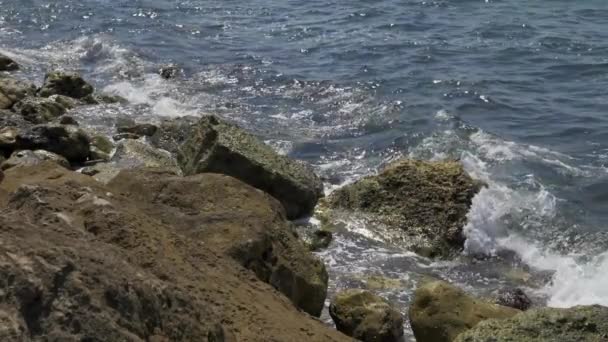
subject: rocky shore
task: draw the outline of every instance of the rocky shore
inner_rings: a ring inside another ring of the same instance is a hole
[[[387,165],[381,172],[340,188],[324,199],[323,183],[310,166],[281,155],[242,128],[215,116],[189,117],[167,120],[157,125],[125,119],[117,120],[111,137],[80,126],[69,111],[77,107],[123,102],[122,98],[100,93],[75,72],[49,71],[40,87],[9,74],[19,69],[18,63],[0,54],[0,266],[1,278],[0,341],[345,341],[403,341],[404,318],[390,301],[362,289],[343,289],[333,298],[327,298],[329,270],[311,251],[325,248],[332,242],[329,227],[344,215],[363,215],[387,242],[397,244],[430,259],[451,259],[462,252],[465,239],[463,229],[472,200],[485,184],[471,178],[457,161],[432,162],[403,159]],[[527,295],[517,288],[492,302],[471,297],[461,289],[438,279],[429,279],[418,286],[408,316],[417,342],[468,341],[608,341],[608,308],[593,306],[560,309],[532,307]],[[313,215],[315,209],[323,228],[307,235],[298,234],[293,221]],[[327,302],[335,328],[318,320]]]

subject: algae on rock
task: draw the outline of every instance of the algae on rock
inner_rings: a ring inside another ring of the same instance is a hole
[[[449,257],[461,251],[465,240],[462,230],[467,221],[466,217],[473,198],[481,188],[481,183],[468,176],[460,163],[452,161],[432,162],[413,160],[400,160],[389,165],[377,175],[363,178],[332,193],[327,202],[331,208],[368,214],[372,222],[376,222],[388,228],[385,238],[389,242],[402,244],[422,255],[433,257]]]

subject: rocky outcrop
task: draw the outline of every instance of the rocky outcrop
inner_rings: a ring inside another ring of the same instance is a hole
[[[487,342],[491,341],[536,342],[552,341],[575,342],[599,342],[608,340],[608,308],[601,306],[579,306],[567,309],[551,308],[543,308],[530,310],[508,319],[500,320],[491,319],[480,323],[473,328],[456,337],[455,342]]]
[[[123,171],[108,184],[110,188],[140,203],[149,204],[148,214],[170,223],[183,234],[193,239],[203,241],[211,248],[238,261],[242,266],[253,271],[259,279],[270,284],[289,298],[298,307],[312,315],[317,316],[321,313],[326,296],[328,276],[323,264],[311,255],[299,241],[287,222],[281,205],[274,199],[266,194],[230,177],[216,174],[202,174],[184,178],[174,176],[169,172],[157,168],[157,170],[133,170]]]
[[[66,112],[66,108],[61,104],[52,99],[33,97],[27,97],[14,104],[13,111],[22,116],[26,120],[35,124],[41,124],[49,122],[61,116]]]
[[[14,71],[19,69],[19,65],[13,60],[7,56],[3,54],[0,53],[0,71]]]
[[[185,174],[189,175],[207,172],[219,173],[232,176],[268,193],[280,201],[285,208],[288,219],[294,219],[311,214],[318,200],[323,194],[323,184],[308,165],[277,154],[274,150],[253,136],[234,125],[222,121],[213,115],[202,118],[192,130],[190,136],[179,148],[178,159]]]
[[[163,177],[168,183],[159,183],[166,191],[154,186],[151,177],[143,177],[129,170],[114,187],[106,187],[88,177],[47,162],[31,167],[17,166],[6,171],[0,188],[0,275],[4,279],[0,315],[0,340],[9,342],[45,340],[52,341],[253,341],[348,341],[347,337],[298,311],[287,298],[273,289],[292,284],[295,290],[302,290],[295,274],[290,278],[283,269],[290,267],[289,254],[300,255],[298,250],[288,252],[292,242],[288,234],[261,255],[268,259],[252,259],[247,268],[238,256],[239,245],[256,244],[260,240],[246,241],[253,235],[238,236],[251,230],[259,234],[264,230],[280,229],[279,223],[286,223],[282,216],[263,217],[270,212],[281,212],[278,203],[262,193],[230,177],[218,175],[200,175],[183,179]],[[273,286],[259,280],[263,271],[275,265],[269,276],[282,280]],[[129,173],[143,181],[138,186]],[[266,265],[252,266],[265,260]]]
[[[35,150],[40,149],[52,152],[60,155],[72,162],[81,162],[86,161],[90,153],[90,142],[89,138],[84,131],[75,126],[50,124],[44,125],[37,125],[22,131],[16,137],[16,145],[18,149],[26,149]]]
[[[469,296],[459,289],[443,281],[429,281],[415,290],[413,302],[409,309],[409,317],[413,332],[418,342],[453,342],[459,334],[475,326],[480,322],[489,319],[504,319],[512,317],[522,311],[478,300]]]
[[[78,73],[54,71],[47,74],[45,77],[44,83],[38,92],[39,96],[44,97],[48,97],[54,95],[62,95],[77,99],[81,99],[93,94],[94,88],[82,78]]]
[[[35,85],[27,82],[7,77],[0,77],[0,109],[10,109],[14,104],[27,96],[31,96],[35,95],[36,89]]]
[[[422,255],[432,257],[447,257],[457,254],[462,250],[465,239],[462,230],[467,221],[466,216],[474,197],[480,189],[481,184],[469,177],[458,162],[434,162],[411,160],[401,160],[389,165],[377,175],[366,177],[333,193],[328,200],[329,206],[335,209],[365,213],[372,221],[389,228],[382,234],[386,241],[403,245]]]
[[[18,166],[33,166],[41,163],[45,161],[52,161],[63,167],[67,168],[71,167],[70,166],[69,162],[63,157],[57,154],[43,150],[37,150],[33,151],[29,150],[23,150],[19,151],[13,152],[9,159],[8,159],[2,163],[0,168],[3,170]]]
[[[403,319],[400,313],[391,307],[389,303],[382,298],[364,290],[356,289],[350,289],[338,293],[330,306],[330,314],[335,323],[338,330],[363,342],[393,342],[402,341],[404,332],[403,329]]]

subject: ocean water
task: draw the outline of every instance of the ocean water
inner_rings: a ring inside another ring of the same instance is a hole
[[[466,229],[466,252],[457,260],[442,262],[424,259],[402,249],[381,244],[363,220],[346,219],[332,246],[319,254],[331,268],[330,293],[349,286],[366,286],[396,302],[404,313],[422,273],[452,281],[472,293],[485,297],[504,287],[522,286],[538,305],[561,307],[594,303],[608,305],[608,41],[608,2],[601,0],[572,1],[484,0],[273,1],[195,0],[171,1],[153,0],[0,0],[0,52],[17,59],[24,67],[17,75],[40,83],[45,72],[56,67],[79,71],[99,89],[126,97],[131,103],[81,109],[74,113],[82,123],[109,133],[113,118],[120,114],[151,122],[160,118],[214,113],[245,126],[282,153],[311,162],[326,181],[327,191],[371,173],[387,162],[401,156],[435,160],[459,158],[472,175],[490,184],[475,198]],[[182,70],[176,79],[164,80],[157,73],[160,66],[174,63]]]

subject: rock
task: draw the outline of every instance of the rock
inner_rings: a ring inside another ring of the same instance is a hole
[[[49,124],[37,125],[30,128],[19,133],[16,138],[16,146],[20,149],[28,149],[32,150],[41,149],[49,151],[63,156],[71,162],[83,162],[89,157],[90,145],[90,141],[85,132],[74,126]]]
[[[114,145],[111,140],[106,137],[107,136],[96,134],[98,135],[94,135],[91,139],[91,146],[92,146],[103,152],[107,154],[111,154],[114,149]]]
[[[484,321],[455,338],[455,342],[488,342],[492,341],[533,342],[555,341],[574,342],[599,342],[608,340],[608,307],[597,306],[579,306],[566,309],[554,308],[545,308],[533,309],[517,315],[509,319],[499,320],[492,319]]]
[[[75,118],[71,117],[73,116],[64,115],[60,117],[59,117],[57,121],[59,124],[64,125],[70,125],[77,126],[79,125]]]
[[[382,236],[387,242],[403,245],[424,256],[445,258],[458,254],[463,248],[465,239],[462,230],[467,220],[466,216],[474,197],[483,185],[469,177],[458,162],[432,162],[412,160],[401,160],[389,165],[376,176],[369,176],[336,191],[329,197],[328,203],[331,208],[366,214],[379,227],[387,227],[386,231],[382,231]]]
[[[68,72],[54,71],[47,74],[42,88],[38,92],[39,96],[44,97],[48,97],[54,95],[62,95],[77,99],[80,99],[92,94],[94,90],[94,88],[84,80],[81,76],[76,73]]]
[[[85,175],[91,176],[97,181],[103,184],[107,184],[113,180],[121,171],[122,169],[117,166],[116,164],[107,162],[99,162],[92,166],[88,166],[81,169],[80,172]]]
[[[309,242],[308,241],[308,246],[311,251],[316,251],[320,250],[325,249],[331,244],[333,237],[332,232],[326,230],[320,229],[313,232]]]
[[[500,305],[515,308],[523,311],[527,310],[531,307],[532,303],[530,299],[523,290],[518,288],[508,289],[499,291],[495,302]]]
[[[4,78],[0,78],[0,109],[10,109],[14,104],[27,96],[34,96],[37,88],[33,84],[23,81],[7,77],[2,77]]]
[[[33,166],[41,163],[45,161],[50,161],[54,162],[63,167],[67,168],[71,167],[70,166],[69,162],[63,157],[54,153],[43,150],[37,150],[33,151],[29,150],[21,150],[13,153],[10,158],[2,163],[1,168],[2,170],[6,170],[18,166]]]
[[[202,118],[196,125],[188,139],[179,147],[178,160],[184,173],[189,175],[208,172],[219,173],[232,176],[268,193],[280,201],[284,205],[288,219],[295,219],[311,214],[319,198],[323,196],[323,184],[310,167],[302,162],[295,161],[279,154],[261,141],[234,125],[223,122],[213,115]]]
[[[382,298],[364,290],[356,289],[350,289],[338,293],[329,308],[329,312],[336,325],[337,329],[347,335],[364,342],[391,342],[402,341],[404,332],[403,329],[403,318],[400,313],[391,307],[389,303]]]
[[[179,153],[179,148],[190,136],[197,123],[200,119],[197,117],[189,116],[179,117],[179,118],[163,120],[160,124],[156,133],[151,137],[150,141],[154,146],[168,151],[174,154]],[[132,122],[133,126],[136,122]]]
[[[133,169],[123,171],[108,184],[115,192],[125,195],[140,203],[150,203],[154,205],[148,213],[151,217],[157,217],[164,222],[171,222],[177,231],[192,239],[206,241],[206,246],[224,255],[231,257],[244,267],[253,271],[260,280],[271,285],[290,299],[295,306],[314,316],[319,316],[323,308],[327,292],[328,275],[323,263],[312,255],[299,241],[286,220],[282,206],[272,197],[231,177],[217,174],[202,174],[186,177],[174,176],[162,169],[150,170]]]
[[[68,109],[72,109],[85,104],[76,99],[67,96],[61,95],[53,95],[48,97],[48,99],[52,100],[61,105],[65,108]]]
[[[0,298],[0,340],[9,342],[34,341],[131,341],[135,342],[238,341],[350,341],[347,337],[296,309],[285,296],[257,278],[254,273],[216,248],[216,241],[223,241],[222,230],[227,230],[226,239],[234,238],[232,229],[247,231],[249,218],[273,221],[267,215],[270,206],[280,207],[272,199],[262,202],[247,201],[270,197],[225,175],[197,176],[179,189],[192,194],[184,199],[174,186],[160,193],[157,188],[147,189],[147,176],[139,186],[133,183],[127,196],[88,177],[62,168],[52,163],[43,163],[32,167],[17,166],[5,172],[6,177],[0,185],[0,201],[3,205],[0,217],[0,278],[5,280]],[[199,182],[215,187],[210,196],[193,185]],[[261,222],[252,224],[255,231],[262,231]],[[139,202],[138,197],[152,199],[158,195],[156,200]],[[200,204],[188,209],[191,200]],[[138,186],[145,192],[132,192]],[[197,223],[194,227],[181,222]],[[204,207],[206,211],[202,214],[197,211]]]
[[[128,103],[128,100],[120,96],[101,93],[93,93],[82,98],[81,100],[86,104],[94,105],[105,104]]]
[[[112,139],[117,142],[122,140],[129,139],[136,140],[140,138],[140,136],[136,134],[132,133],[120,133],[113,136]]]
[[[19,65],[13,60],[7,56],[2,54],[0,54],[0,71],[15,71],[19,69]]]
[[[140,167],[157,168],[162,168],[166,170],[171,170],[173,174],[181,175],[181,171],[174,157],[168,152],[155,148],[144,142],[137,140],[126,139],[119,142],[116,146],[116,150],[111,160],[118,168],[124,169],[128,169]]]
[[[40,124],[52,121],[62,115],[66,112],[66,108],[59,103],[51,99],[35,97],[27,97],[14,104],[13,109],[14,111],[22,116],[28,121],[35,124]]]
[[[12,152],[15,148],[16,142],[16,138],[19,132],[19,128],[9,126],[0,128],[0,150],[8,152]]]
[[[150,124],[134,124],[130,125],[120,126],[116,128],[119,133],[131,133],[140,136],[153,136],[157,132],[158,128],[157,126]]]
[[[181,70],[178,66],[173,64],[169,64],[169,65],[164,66],[159,69],[159,74],[162,78],[167,79],[172,79],[176,77],[181,71]]]
[[[521,312],[515,309],[486,302],[472,298],[459,289],[443,281],[429,281],[416,289],[413,302],[409,309],[409,319],[417,342],[451,342],[461,333],[473,327],[483,320],[490,319],[504,319],[509,318]]]

